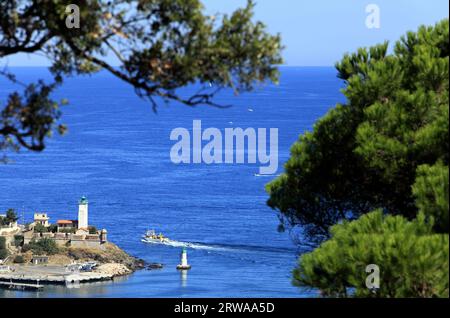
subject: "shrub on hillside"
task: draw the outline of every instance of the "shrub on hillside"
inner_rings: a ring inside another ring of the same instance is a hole
[[[4,237],[0,237],[0,250],[2,249],[6,249],[6,238]]]
[[[6,238],[4,237],[0,237],[0,259],[4,259],[8,256],[8,252],[6,248]]]
[[[46,227],[41,224],[36,224],[34,227],[34,232],[39,233],[47,233],[48,231],[47,227]]]
[[[17,255],[16,257],[15,255],[14,262],[15,263],[21,264],[25,263],[24,257],[21,255]]]
[[[54,233],[56,233],[58,229],[58,226],[56,224],[52,224],[47,228],[49,232]]]
[[[23,245],[24,240],[24,236],[22,235],[15,235],[14,238],[14,243],[16,247],[19,247]]]
[[[21,252],[24,253],[25,253],[31,250],[31,248],[29,244],[24,244],[21,249]]]
[[[94,226],[90,226],[88,227],[89,233],[90,234],[97,234],[97,228]]]
[[[6,259],[6,258],[8,255],[8,251],[5,249],[0,249],[0,260]]]
[[[39,254],[37,255],[44,254],[52,255],[59,252],[59,249],[55,241],[51,239],[47,238],[43,238],[38,241],[32,241],[29,243],[29,247],[33,254]]]

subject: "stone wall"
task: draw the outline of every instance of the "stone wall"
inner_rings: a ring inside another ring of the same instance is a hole
[[[15,235],[20,231],[20,228],[16,226],[5,226],[0,228],[0,236],[4,236]]]
[[[100,240],[71,240],[70,243],[71,246],[76,247],[88,247],[92,248],[99,247],[101,244]]]
[[[69,245],[75,247],[97,247],[106,242],[106,240],[101,239],[105,237],[100,234],[87,234],[79,235],[81,234],[59,233],[26,233],[24,236],[24,243],[27,244],[33,240],[37,241],[43,238],[48,238],[54,240],[58,246],[65,246]]]

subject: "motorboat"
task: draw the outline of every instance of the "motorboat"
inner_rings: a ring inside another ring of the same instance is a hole
[[[142,242],[149,243],[167,243],[171,241],[161,233],[157,234],[154,230],[149,230],[143,235],[142,240]]]

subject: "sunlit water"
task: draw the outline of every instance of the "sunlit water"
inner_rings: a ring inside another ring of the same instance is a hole
[[[318,292],[299,289],[291,285],[291,272],[296,264],[298,250],[287,233],[277,233],[278,220],[275,212],[266,206],[267,195],[263,186],[273,178],[259,175],[259,164],[208,165],[204,164],[176,165],[170,161],[170,149],[174,142],[169,139],[170,131],[178,126],[192,130],[193,119],[201,119],[203,128],[216,127],[222,130],[228,127],[279,128],[279,168],[277,174],[283,172],[282,163],[288,159],[290,147],[300,133],[311,129],[316,120],[343,98],[339,91],[342,85],[333,68],[282,68],[281,85],[261,87],[254,92],[235,97],[225,92],[217,99],[225,104],[234,104],[230,109],[219,109],[203,106],[192,108],[179,105],[160,106],[157,114],[152,113],[150,104],[136,97],[132,89],[105,73],[69,80],[54,95],[58,98],[69,97],[70,105],[64,107],[62,121],[69,125],[69,133],[63,137],[56,136],[49,141],[47,149],[41,153],[22,152],[18,155],[10,154],[15,163],[0,166],[0,212],[12,207],[25,215],[26,222],[31,220],[33,211],[49,212],[52,221],[77,218],[77,200],[82,194],[89,198],[90,223],[109,230],[109,239],[133,255],[150,262],[159,262],[166,265],[162,270],[143,270],[111,282],[94,283],[71,289],[57,286],[49,286],[39,293],[0,290],[0,297],[271,297],[316,297]],[[173,246],[146,244],[139,239],[148,228],[154,228],[180,243]],[[34,68],[14,69],[21,80],[26,81],[47,75],[45,69]],[[179,261],[179,254],[182,246],[188,246],[188,259],[193,268],[187,273],[178,272],[175,268]],[[0,99],[3,106],[6,96],[14,87],[1,77],[0,82]]]

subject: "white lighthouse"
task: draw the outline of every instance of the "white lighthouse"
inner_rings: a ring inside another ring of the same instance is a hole
[[[84,196],[83,195],[79,201],[78,221],[78,229],[88,229],[88,201],[86,197]]]
[[[180,262],[181,262],[177,267],[178,270],[188,270],[192,267],[188,264],[187,257],[187,253],[186,248],[183,247],[181,255],[181,259]]]

